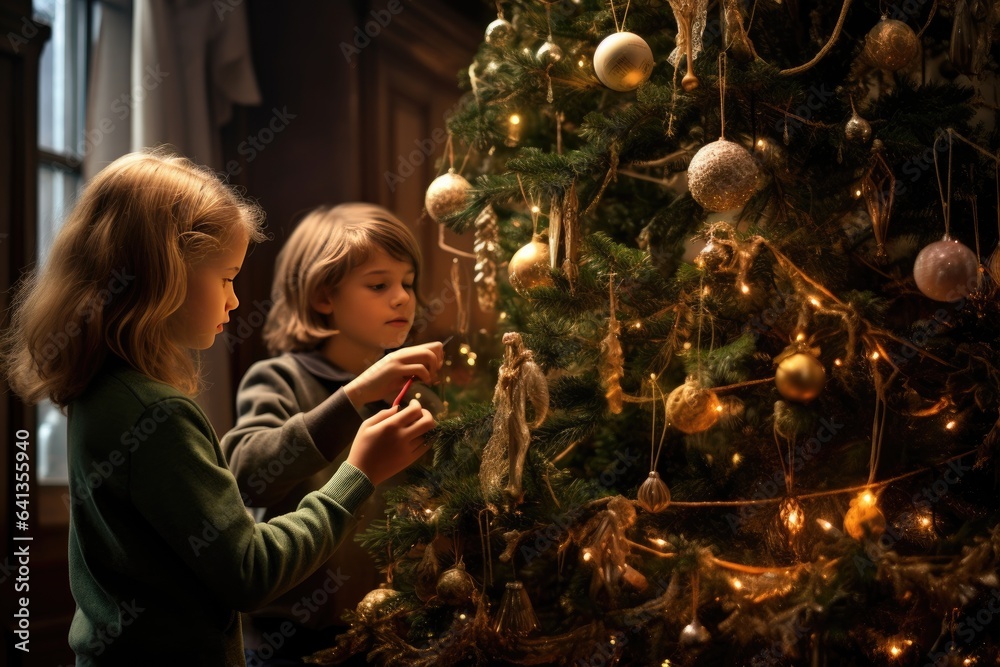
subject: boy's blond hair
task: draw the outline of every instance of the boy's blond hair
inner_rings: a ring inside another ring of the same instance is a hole
[[[200,387],[198,361],[189,351],[171,340],[166,320],[185,303],[188,268],[199,259],[220,248],[235,233],[244,232],[252,243],[263,241],[263,213],[224,184],[210,170],[161,150],[127,154],[108,165],[87,184],[54,241],[44,268],[28,275],[21,283],[14,300],[11,326],[3,337],[5,371],[12,389],[30,404],[46,398],[63,408],[81,394],[111,352],[144,374],[193,395]]]
[[[277,257],[272,293],[273,305],[268,315],[263,336],[270,353],[276,355],[284,352],[313,350],[337,332],[328,327],[326,317],[314,309],[311,302],[319,288],[336,289],[352,270],[365,263],[379,248],[398,260],[411,262],[415,271],[414,289],[418,283],[421,265],[421,253],[418,243],[411,230],[388,210],[376,205],[365,203],[346,203],[332,207],[321,207],[307,214],[292,233]]]

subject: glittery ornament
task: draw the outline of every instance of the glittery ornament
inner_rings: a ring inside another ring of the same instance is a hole
[[[990,40],[989,0],[956,0],[953,14],[954,18],[950,42],[949,57],[956,70],[970,77],[976,77],[981,73],[989,58]]]
[[[461,606],[469,603],[475,590],[475,582],[465,569],[464,563],[459,561],[454,567],[442,573],[437,583],[437,595],[446,604],[453,606]]]
[[[677,387],[668,395],[666,403],[666,414],[670,423],[684,433],[691,434],[704,431],[712,427],[719,419],[721,412],[721,405],[715,393],[708,389],[702,388],[693,378],[689,378],[684,384]]]
[[[798,534],[804,526],[805,518],[804,511],[798,501],[794,498],[789,497],[783,500],[780,506],[779,513],[779,517],[785,527],[791,536]]]
[[[474,282],[476,286],[479,306],[482,311],[487,312],[494,310],[497,299],[497,283],[496,279],[498,258],[500,250],[499,232],[496,213],[492,207],[488,205],[480,214],[475,221],[475,238],[473,247],[476,257]]]
[[[432,219],[439,223],[444,223],[446,218],[465,209],[467,202],[467,195],[472,185],[465,178],[449,169],[449,171],[432,181],[426,192],[425,199],[425,206]]]
[[[844,518],[844,532],[856,540],[860,540],[864,538],[877,538],[886,530],[886,520],[883,514],[877,506],[877,498],[873,492],[865,490],[851,500],[849,508]]]
[[[549,66],[558,63],[563,57],[563,51],[557,44],[549,40],[540,47],[536,53],[536,59],[544,66]]]
[[[795,352],[780,359],[775,376],[775,380],[778,391],[785,398],[789,400],[804,403],[811,401],[817,397],[825,384],[826,372],[821,362],[813,355],[803,352]]]
[[[594,54],[594,68],[597,78],[610,89],[621,92],[633,90],[647,79],[652,69],[654,61],[652,52],[646,41],[632,32],[620,32],[607,36],[598,46]]]
[[[614,291],[614,281],[613,276],[609,282],[609,317],[608,330],[600,345],[600,358],[599,367],[602,384],[605,388],[609,411],[614,414],[620,414],[623,409],[623,392],[620,381],[624,374],[624,360],[623,353],[619,339],[620,324],[617,318],[617,310],[616,297]]]
[[[845,135],[848,140],[865,144],[870,140],[872,131],[871,125],[863,118],[854,111],[845,126]]]
[[[498,48],[502,48],[508,45],[515,33],[514,28],[510,22],[503,18],[498,18],[487,26],[485,33],[485,40],[487,44]]]
[[[918,54],[920,43],[915,33],[906,23],[893,19],[884,18],[867,34],[863,54],[870,64],[880,69],[894,72],[901,69],[910,63]]]
[[[637,503],[646,511],[652,513],[660,513],[670,505],[671,495],[668,487],[656,471],[650,471],[649,475],[640,487],[637,493]]]
[[[918,254],[914,266],[914,279],[919,290],[927,297],[938,301],[951,302],[961,300],[977,288],[979,279],[978,260],[974,252],[958,241],[946,237],[942,240],[929,244]]]
[[[549,246],[541,241],[541,237],[535,236],[532,241],[518,250],[512,257],[508,264],[509,283],[522,296],[527,296],[528,290],[542,286],[548,287],[554,285],[549,266]]]
[[[388,601],[399,595],[398,591],[388,587],[384,582],[378,589],[373,590],[366,594],[356,607],[356,612],[362,623],[370,624],[378,621],[385,617],[386,613],[382,610],[382,606]]]
[[[1000,244],[994,250],[988,259],[985,266],[986,271],[993,281],[995,286],[1000,286]]]
[[[687,173],[689,190],[696,201],[709,211],[720,212],[739,208],[745,205],[755,191],[757,175],[757,167],[750,153],[741,145],[724,139],[720,139],[702,147],[691,160]]]

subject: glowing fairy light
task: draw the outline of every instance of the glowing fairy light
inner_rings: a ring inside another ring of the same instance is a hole
[[[801,332],[796,335],[795,341],[798,342],[804,341],[806,337],[804,333]]]
[[[689,341],[683,344],[683,349],[687,350],[691,349],[692,345]]]
[[[511,125],[516,125],[520,124],[521,120],[519,115],[515,113],[516,114],[512,114],[509,118],[509,121]],[[535,211],[535,209],[532,210]]]
[[[876,503],[876,498],[874,494],[869,491],[864,491],[860,496],[861,503],[867,506],[872,506]]]
[[[742,456],[738,453],[734,453],[732,458],[732,462],[735,466],[740,464],[742,460]]]
[[[841,367],[842,363],[841,359],[838,358],[833,361],[834,365],[839,367],[840,365]]]
[[[876,351],[871,354],[870,358],[874,361],[874,360],[878,360],[880,357],[880,355],[878,351]]]
[[[825,531],[830,531],[833,526],[828,520],[824,519],[817,519],[818,525]]]
[[[501,312],[499,316],[501,320],[503,320],[507,319],[508,316],[506,312]]]
[[[538,214],[540,212],[540,208],[536,205],[535,205],[531,207],[531,213],[536,214]]]
[[[957,424],[958,423],[954,420],[950,420],[945,426],[945,428],[949,430],[953,430]]]
[[[819,307],[821,306],[821,302],[815,297],[809,297],[809,303],[815,307]]]
[[[464,345],[461,345],[459,350],[461,354],[465,355],[469,353],[469,349],[468,345],[462,344]]]
[[[739,578],[734,577],[731,581],[731,584],[735,590],[740,590],[743,588],[743,584]]]
[[[763,149],[766,145],[766,143],[764,139],[758,139],[756,143],[756,147]]]
[[[740,289],[741,291],[744,295],[749,293],[750,291],[750,287],[744,283],[740,285]]]

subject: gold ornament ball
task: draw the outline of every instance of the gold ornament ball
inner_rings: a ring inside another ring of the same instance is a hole
[[[916,259],[913,271],[917,287],[926,297],[943,302],[953,302],[961,300],[977,288],[980,279],[978,258],[972,250],[960,242],[947,238],[930,244],[920,251]]]
[[[877,499],[873,493],[866,491],[850,501],[850,506],[844,518],[844,532],[857,541],[867,537],[875,539],[882,535],[886,528],[886,519],[877,505]]]
[[[439,223],[443,223],[446,218],[465,209],[467,202],[467,195],[472,185],[465,178],[451,170],[436,178],[427,189],[425,197],[425,206],[432,219]]]
[[[500,48],[507,46],[514,35],[514,29],[511,23],[505,19],[501,18],[497,18],[487,26],[485,33],[485,41],[492,46]]]
[[[445,603],[452,606],[461,606],[469,603],[475,589],[475,584],[471,576],[466,572],[464,564],[460,562],[450,569],[441,574],[437,583],[437,595]]]
[[[597,78],[608,88],[621,92],[633,90],[647,79],[652,69],[654,62],[652,51],[644,39],[631,32],[620,32],[607,36],[598,46],[594,54],[594,68]]]
[[[551,287],[554,283],[550,272],[549,259],[549,246],[537,237],[518,250],[509,261],[508,268],[509,283],[522,296],[527,296],[528,290],[538,287]]]
[[[710,390],[702,388],[695,382],[690,381],[677,387],[668,395],[666,403],[666,414],[668,419],[673,425],[684,433],[691,434],[704,431],[712,427],[719,419],[721,412],[721,404],[716,394]]]
[[[914,32],[906,23],[893,19],[884,19],[871,29],[866,38],[864,54],[868,61],[877,68],[894,72],[906,66],[917,56],[920,46],[919,39]]]
[[[758,169],[752,155],[741,145],[724,139],[720,139],[702,147],[691,160],[687,173],[689,189],[694,199],[707,210],[715,212],[722,212],[742,207],[748,202],[756,189]]]
[[[681,82],[682,89],[686,92],[691,92],[697,89],[700,84],[698,77],[692,73],[686,73],[682,79]]]
[[[659,513],[666,509],[670,504],[671,496],[669,489],[666,484],[660,477],[656,471],[651,471],[646,479],[640,487],[637,493],[637,502],[646,511],[652,513]]]
[[[805,403],[811,401],[817,397],[825,384],[826,372],[821,362],[811,355],[806,353],[795,353],[783,359],[778,366],[775,378],[777,388],[780,394],[788,400]]]
[[[363,623],[374,623],[387,615],[379,610],[388,601],[400,594],[399,592],[382,584],[379,588],[371,591],[359,602],[356,608],[356,612]]]

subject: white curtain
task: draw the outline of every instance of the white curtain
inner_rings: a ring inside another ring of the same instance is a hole
[[[252,66],[245,2],[189,0],[104,0],[100,4],[98,36],[92,51],[86,122],[87,129],[83,169],[87,180],[121,154],[165,143],[194,161],[223,171],[219,128],[231,119],[234,104],[259,105],[261,97]],[[230,428],[233,397],[229,382],[230,364],[229,352],[221,342],[202,354],[203,368],[210,389],[198,398],[220,435]]]

